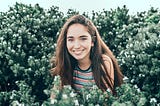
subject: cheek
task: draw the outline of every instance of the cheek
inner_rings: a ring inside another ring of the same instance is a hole
[[[91,42],[84,42],[86,43],[82,43],[82,46],[89,49],[93,46],[93,43]]]
[[[69,48],[69,44],[67,42],[66,44],[67,50]]]
[[[66,46],[68,50],[72,48],[73,45],[69,43],[67,43]]]

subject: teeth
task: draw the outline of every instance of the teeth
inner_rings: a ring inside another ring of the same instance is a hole
[[[79,51],[74,50],[72,51],[76,54],[80,54],[83,50],[77,50]]]
[[[73,51],[76,53],[80,53],[82,51]]]

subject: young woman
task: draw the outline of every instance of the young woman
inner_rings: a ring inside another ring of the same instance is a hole
[[[88,19],[82,15],[75,15],[68,19],[62,28],[59,36],[57,42],[57,46],[55,56],[53,56],[55,60],[54,66],[51,70],[53,75],[60,75],[61,79],[61,87],[62,89],[64,85],[71,85],[72,89],[79,90],[84,87],[92,87],[93,85],[97,85],[100,89],[104,91],[108,89],[110,89],[114,94],[115,87],[119,86],[121,85],[123,81],[123,77],[116,59],[111,51],[107,46],[102,40],[97,29],[93,23]]]

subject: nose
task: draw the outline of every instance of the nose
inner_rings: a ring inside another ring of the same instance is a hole
[[[79,48],[80,46],[80,42],[79,41],[75,41],[74,44],[74,48]]]

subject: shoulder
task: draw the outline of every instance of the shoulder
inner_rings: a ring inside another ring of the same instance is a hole
[[[108,56],[106,54],[102,54],[102,59],[104,64],[104,68],[105,66],[107,70],[105,71],[107,71],[109,75],[113,76],[114,75],[114,71],[112,59]]]
[[[112,61],[110,57],[105,54],[102,54],[102,59],[103,61],[107,61],[112,63]]]

